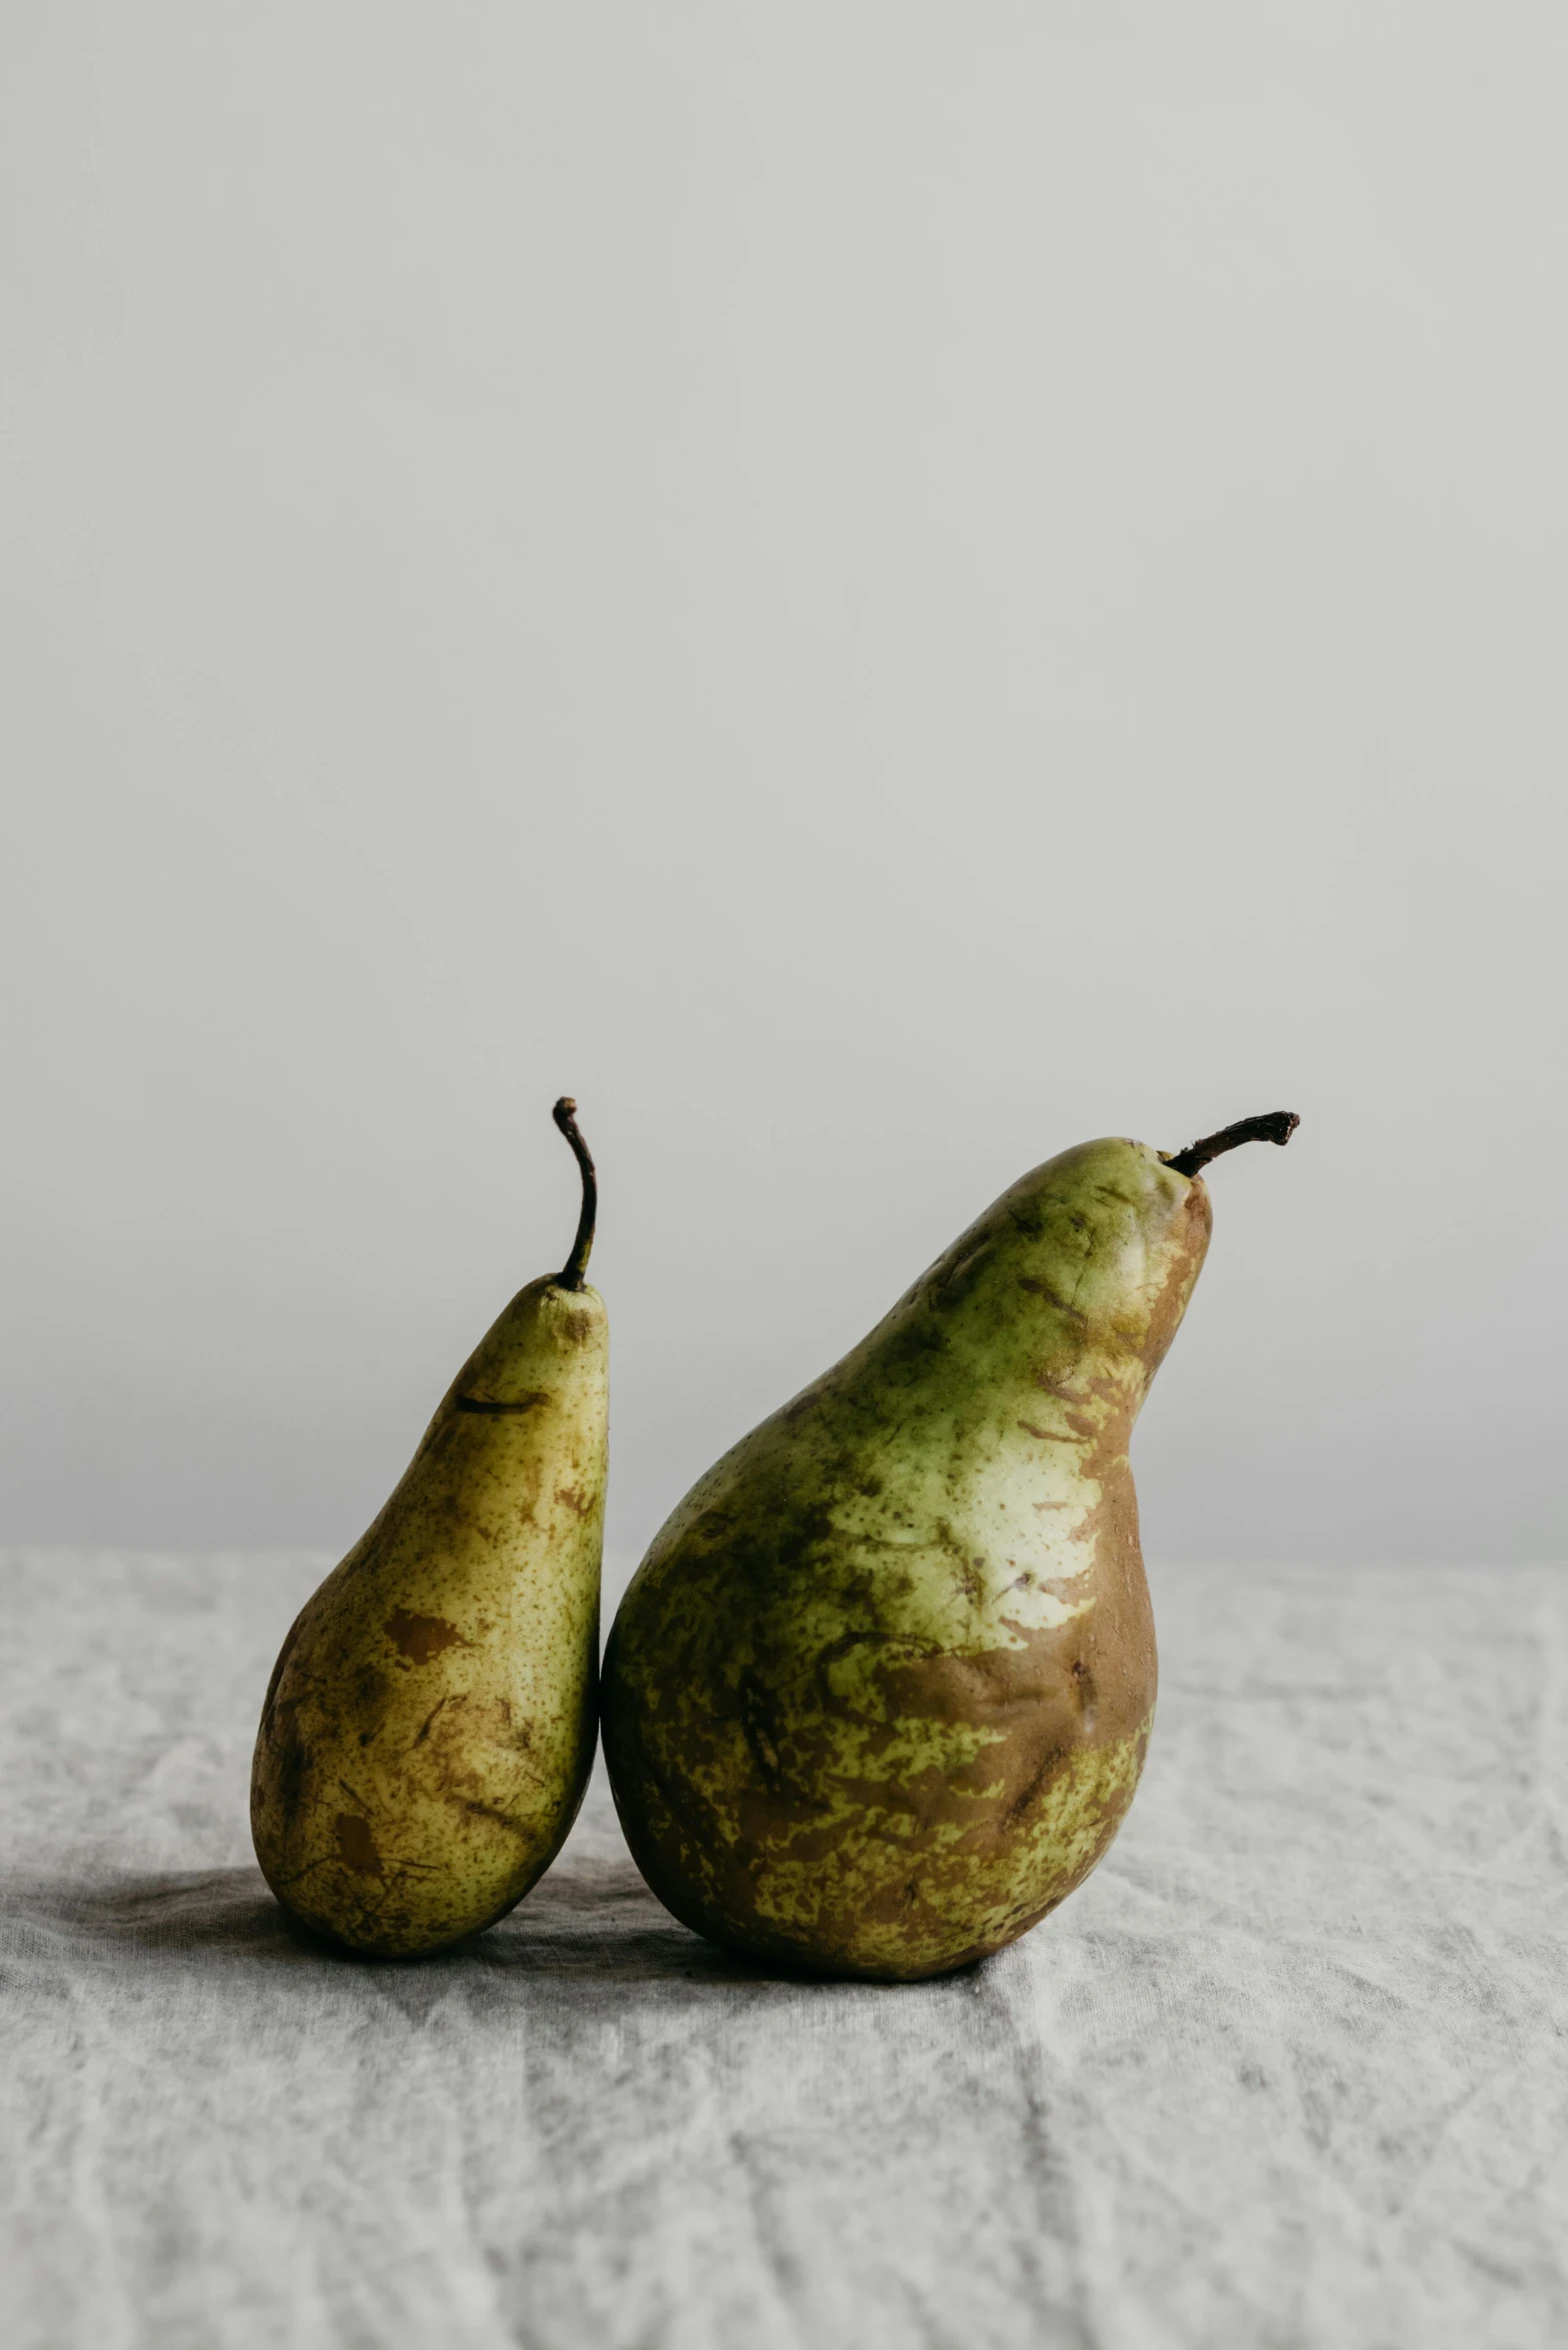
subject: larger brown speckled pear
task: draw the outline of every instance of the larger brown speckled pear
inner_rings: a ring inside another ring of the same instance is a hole
[[[577,1239],[564,1272],[529,1283],[511,1302],[458,1374],[398,1487],[368,1532],[308,1602],[286,1638],[267,1693],[252,1768],[252,1828],[259,1863],[277,1898],[306,1925],[355,1950],[393,1957],[429,1952],[497,1921],[525,1894],[562,1845],[581,1800],[594,1753],[600,1572],[607,1457],[607,1318],[601,1296],[583,1280],[596,1207],[593,1168],[565,1099],[554,1115],[580,1159],[585,1194]]]
[[[689,1927],[745,1953],[833,1974],[904,1980],[944,1973],[997,1950],[1029,1929],[1079,1884],[1108,1847],[1136,1788],[1154,1712],[1157,1659],[1127,1449],[1133,1421],[1185,1309],[1210,1238],[1210,1199],[1196,1169],[1241,1139],[1285,1140],[1296,1119],[1281,1113],[1245,1122],[1171,1159],[1128,1139],[1086,1143],[1025,1176],[949,1249],[851,1354],[737,1445],[695,1487],[658,1535],[619,1610],[605,1659],[602,1726],[614,1795],[631,1850],[654,1893]]]

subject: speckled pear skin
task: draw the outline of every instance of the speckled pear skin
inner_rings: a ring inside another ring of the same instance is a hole
[[[937,1261],[854,1351],[732,1449],[695,1487],[657,1536],[618,1613],[605,1659],[603,1733],[615,1800],[632,1853],[653,1891],[688,1926],[743,1953],[831,1974],[894,1980],[939,1975],[992,1953],[1028,1930],[1077,1886],[1105,1852],[1137,1788],[1156,1699],[1156,1653],[1127,1448],[1134,1419],[1185,1309],[1209,1243],[1210,1206],[1203,1180],[1176,1172],[1145,1144],[1108,1138],[1067,1151],[1020,1180]]]
[[[607,1315],[598,1291],[543,1278],[518,1293],[456,1377],[399,1485],[370,1529],[308,1602],[286,1639],[267,1693],[252,1769],[252,1828],[259,1864],[278,1899],[306,1925],[357,1951],[397,1957],[433,1951],[496,1921],[519,1901],[559,1850],[580,1804],[594,1752],[601,1547],[607,1464]]]

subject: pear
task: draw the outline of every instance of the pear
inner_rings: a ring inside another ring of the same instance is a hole
[[[565,1270],[522,1288],[464,1364],[381,1515],[307,1603],[286,1638],[266,1695],[252,1770],[252,1828],[259,1864],[278,1899],[305,1925],[356,1951],[399,1957],[432,1951],[495,1922],[521,1899],[561,1847],[581,1801],[594,1752],[600,1573],[607,1458],[607,1317],[601,1296],[583,1280],[597,1209],[594,1167],[564,1097],[553,1116],[578,1157],[584,1194],[577,1236]]]
[[[1242,1140],[1288,1140],[1293,1114],[1248,1119],[1171,1157],[1128,1139],[1097,1140],[1063,1153],[1018,1181],[924,1274],[858,1347],[722,1457],[665,1523],[626,1594],[606,1651],[601,1715],[612,1788],[629,1847],[653,1892],[687,1926],[742,1953],[836,1975],[913,1980],[964,1966],[1020,1937],[1078,1885],[1106,1850],[1136,1790],[1155,1708],[1156,1653],[1127,1448],[1133,1421],[1184,1312],[1208,1247],[1211,1205],[1198,1169]]]

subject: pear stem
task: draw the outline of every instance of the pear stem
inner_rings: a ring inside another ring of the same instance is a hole
[[[582,1177],[582,1205],[575,1239],[567,1263],[557,1278],[559,1287],[574,1291],[582,1289],[595,1231],[597,1203],[597,1184],[594,1163],[575,1122],[576,1102],[569,1097],[561,1097],[553,1107],[553,1120],[574,1151]]]
[[[1281,1111],[1247,1117],[1194,1143],[1178,1154],[1161,1154],[1164,1162],[1177,1172],[1189,1178],[1196,1176],[1205,1165],[1221,1155],[1251,1141],[1268,1141],[1280,1146],[1285,1145],[1300,1122],[1297,1114]]]

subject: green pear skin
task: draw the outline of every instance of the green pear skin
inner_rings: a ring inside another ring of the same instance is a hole
[[[665,1523],[625,1596],[606,1653],[601,1717],[613,1792],[629,1846],[648,1884],[681,1922],[740,1953],[832,1974],[910,1980],[962,1967],[1021,1936],[1079,1885],[1106,1850],[1136,1790],[1155,1708],[1156,1650],[1127,1448],[1134,1419],[1184,1312],[1209,1244],[1210,1204],[1205,1185],[1139,1142],[1105,1138],[1065,1152],[1016,1183],[935,1263],[856,1349],[721,1458]],[[1277,1112],[1226,1135],[1283,1140],[1295,1120]],[[1216,1136],[1187,1158],[1234,1146]]]
[[[309,1600],[286,1638],[267,1692],[252,1768],[252,1829],[259,1864],[277,1898],[305,1925],[356,1951],[391,1957],[428,1953],[495,1922],[521,1899],[559,1850],[579,1807],[594,1753],[602,1529],[607,1470],[608,1320],[599,1292],[557,1276],[533,1281],[513,1299],[453,1381],[401,1482],[370,1529]]]

